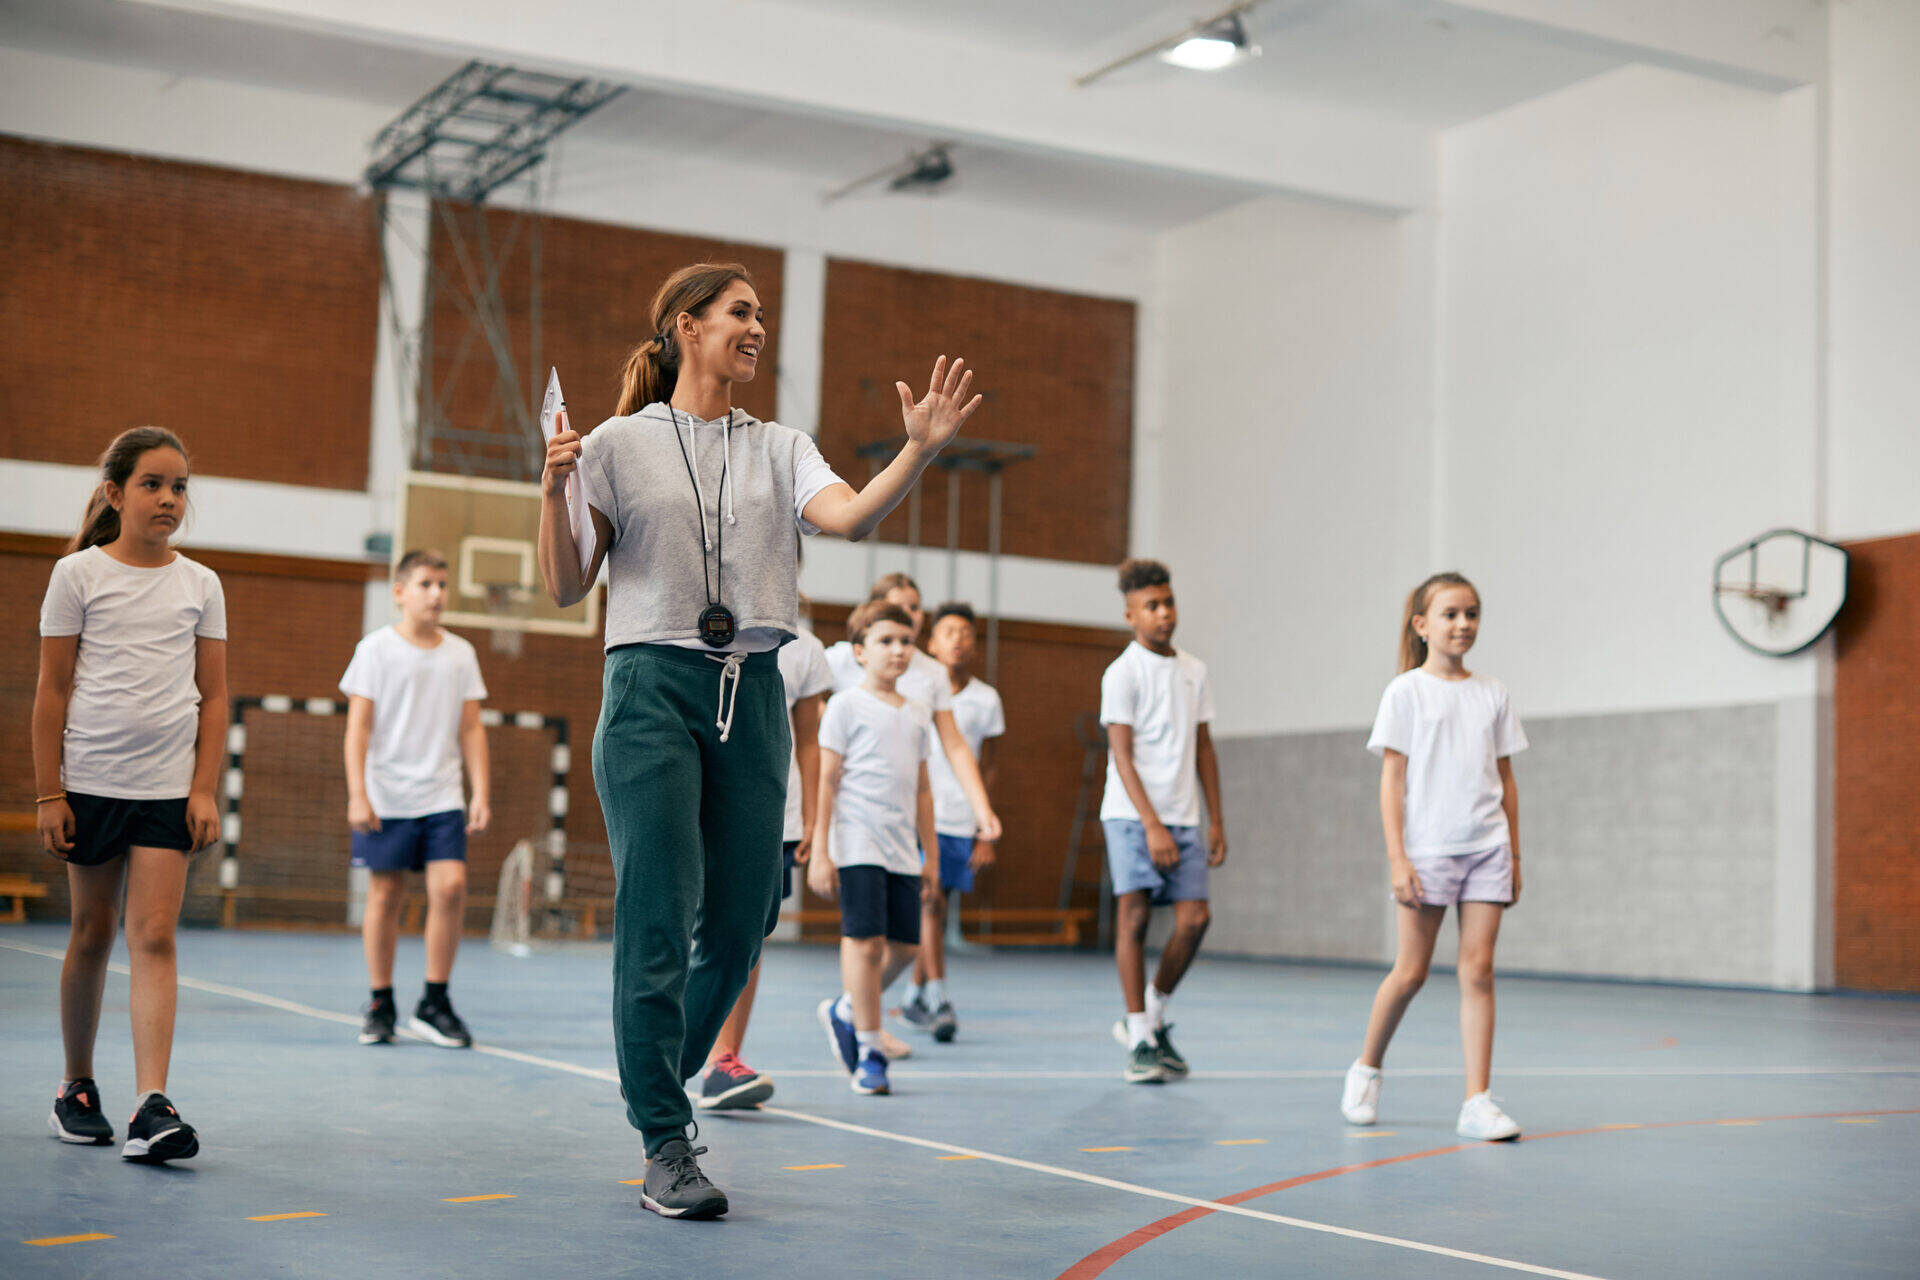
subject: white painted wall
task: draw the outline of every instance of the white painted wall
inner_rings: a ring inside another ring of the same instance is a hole
[[[1920,318],[1920,103],[1920,5],[1908,0],[1849,0],[1831,5],[1830,210],[1830,526],[1838,537],[1858,539],[1920,530]]]
[[[1711,561],[1721,552],[1774,525],[1809,526],[1816,516],[1816,121],[1812,91],[1781,95],[1632,66],[1449,132],[1442,140],[1439,423],[1432,564],[1473,576],[1486,599],[1481,665],[1506,679],[1524,711],[1537,715],[1731,704],[1813,694],[1815,658],[1767,659],[1745,652],[1721,631],[1709,599]]]
[[[1223,735],[1330,728],[1369,720],[1392,668],[1398,597],[1424,569],[1428,517],[1432,224],[1426,217],[1391,217],[1283,197],[1240,206],[1162,237],[1152,309],[1157,329],[1145,344],[1160,362],[1158,430],[1144,441],[1134,485],[1153,488],[1157,536],[1133,549],[1170,563],[1183,615],[1179,642],[1211,663]]]

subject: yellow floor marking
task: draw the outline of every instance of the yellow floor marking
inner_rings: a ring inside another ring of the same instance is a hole
[[[1351,1133],[1347,1135],[1354,1138],[1371,1139],[1398,1136],[1397,1131],[1390,1131],[1368,1130],[1369,1131]]]
[[[955,1161],[974,1160],[982,1157],[969,1155],[944,1155],[936,1158],[943,1161]]]
[[[324,1213],[311,1211],[302,1211],[253,1216],[247,1220],[259,1222],[270,1222],[294,1219],[314,1218],[328,1216]]]
[[[1840,1118],[1835,1122],[1843,1124],[1873,1124],[1878,1122],[1875,1118]]]
[[[1732,1127],[1751,1126],[1757,1126],[1762,1122],[1755,1120],[1723,1120],[1715,1123],[1722,1126]]]
[[[1265,1139],[1231,1139],[1229,1140],[1215,1140],[1215,1145],[1255,1145],[1264,1144],[1269,1141]]]
[[[644,1185],[645,1180],[643,1177],[634,1179],[620,1180],[621,1185]]]
[[[114,1239],[114,1235],[103,1233],[92,1233],[66,1236],[50,1237],[25,1240],[24,1244],[34,1246],[47,1247],[78,1243]]]
[[[492,1193],[462,1197],[444,1198],[445,1203],[464,1203],[497,1200],[512,1198],[516,1198],[515,1194],[505,1193]]]
[[[1645,1127],[1639,1123],[1613,1123],[1596,1126],[1600,1130],[1630,1130]]]
[[[1098,1153],[1132,1151],[1136,1148],[1129,1146],[1101,1146],[1081,1148],[1082,1152]]]
[[[845,1168],[845,1164],[831,1163],[824,1163],[820,1164],[783,1166],[787,1171],[810,1171]]]

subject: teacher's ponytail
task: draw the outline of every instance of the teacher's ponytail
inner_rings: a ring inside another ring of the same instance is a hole
[[[699,318],[734,280],[754,283],[745,266],[735,263],[699,263],[677,270],[659,288],[647,313],[654,333],[634,347],[625,358],[615,416],[629,416],[651,403],[669,401],[676,386],[681,357],[676,329],[679,316],[686,313]]]

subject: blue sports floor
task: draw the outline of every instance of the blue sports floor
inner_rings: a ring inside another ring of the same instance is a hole
[[[1529,1135],[1518,1145],[1460,1144],[1451,1129],[1461,1095],[1453,983],[1437,974],[1410,1013],[1390,1058],[1379,1127],[1349,1130],[1335,1105],[1377,975],[1368,971],[1202,959],[1173,1003],[1176,1039],[1196,1073],[1179,1085],[1126,1086],[1109,1028],[1119,1000],[1106,956],[971,952],[952,963],[961,1035],[950,1047],[918,1038],[889,1098],[856,1097],[831,1060],[812,1007],[837,988],[834,953],[819,947],[770,948],[746,1057],[779,1085],[766,1111],[704,1122],[705,1167],[734,1202],[724,1221],[673,1224],[637,1208],[641,1145],[626,1125],[611,1070],[608,955],[599,948],[513,958],[469,942],[452,990],[481,1047],[472,1052],[355,1043],[363,972],[356,937],[186,931],[172,1097],[203,1137],[198,1158],[163,1169],[122,1163],[117,1149],[59,1145],[46,1126],[59,1071],[56,983],[63,928],[0,928],[0,1276],[923,1277],[1471,1277],[1516,1274],[1612,1278],[1920,1276],[1920,1002],[1503,979],[1495,1090]],[[109,978],[96,1072],[118,1135],[133,1106],[124,967]],[[404,1012],[421,972],[418,940],[403,940],[398,973]]]

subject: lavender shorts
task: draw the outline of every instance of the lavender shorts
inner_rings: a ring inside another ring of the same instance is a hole
[[[1429,906],[1447,906],[1467,902],[1491,902],[1505,905],[1512,900],[1512,860],[1509,847],[1505,844],[1484,852],[1475,854],[1409,857],[1421,884],[1423,901]]]

